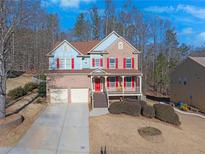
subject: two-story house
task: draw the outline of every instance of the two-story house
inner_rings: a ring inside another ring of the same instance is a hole
[[[110,99],[114,98],[127,97],[134,97],[136,98],[142,96],[142,73],[139,69],[138,59],[140,52],[122,37],[114,31],[111,33],[101,41],[96,40],[83,42],[69,42],[65,40],[57,45],[52,51],[47,54],[49,58],[49,71],[47,79],[47,95],[48,100],[52,103],[85,103],[92,102],[92,106],[96,108],[99,107],[108,107]]]

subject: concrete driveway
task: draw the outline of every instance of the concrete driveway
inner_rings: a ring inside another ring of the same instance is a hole
[[[89,113],[87,104],[50,104],[46,109],[34,123],[25,135],[20,141],[17,146],[12,149],[8,151],[8,154],[81,154],[89,154],[89,125],[88,121]]]

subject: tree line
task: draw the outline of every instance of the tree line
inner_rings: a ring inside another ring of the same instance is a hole
[[[59,24],[59,18],[57,14],[48,13],[42,5],[42,0],[0,0],[0,82],[0,110],[0,118],[4,113],[3,107],[5,101],[7,72],[10,70],[18,70],[22,71],[44,73],[48,68],[48,59],[46,55],[55,45],[56,43],[65,39],[72,41],[84,41],[96,39],[99,40],[107,36],[110,32],[115,31],[122,36],[138,49],[141,53],[140,64],[140,68],[143,73],[143,89],[156,91],[165,95],[168,95],[169,77],[169,73],[190,53],[190,47],[185,44],[180,44],[177,38],[177,34],[170,21],[161,18],[157,16],[147,15],[142,12],[129,0],[125,1],[121,8],[117,9],[112,0],[105,0],[105,7],[103,11],[94,5],[88,10],[79,14],[76,19],[75,26],[66,32],[61,32]]]

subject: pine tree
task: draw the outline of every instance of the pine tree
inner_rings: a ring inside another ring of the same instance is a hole
[[[97,7],[94,6],[91,10],[91,22],[92,26],[91,24],[92,28],[92,39],[99,39],[100,31],[100,17],[99,16]]]

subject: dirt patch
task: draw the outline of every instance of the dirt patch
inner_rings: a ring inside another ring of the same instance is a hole
[[[19,114],[24,116],[25,119],[24,119],[23,123],[16,127],[13,127],[4,129],[0,129],[0,146],[3,147],[11,146],[15,146],[21,138],[31,126],[32,124],[39,115],[40,112],[45,109],[46,105],[46,103],[38,104],[40,103],[33,103],[31,104],[19,112]]]
[[[20,86],[24,86],[27,82],[28,83],[32,81],[32,74],[24,74],[20,76],[15,78],[11,78],[7,79],[7,84],[6,82],[7,86],[6,86],[7,88],[6,93],[7,93],[11,90]]]
[[[99,153],[102,146],[107,146],[107,152],[113,154],[118,153],[122,154],[126,153],[155,154],[173,154],[189,153],[200,154],[205,153],[205,148],[204,150],[205,142],[205,120],[200,118],[184,115],[179,114],[180,119],[182,123],[180,127],[177,127],[170,124],[165,123],[155,119],[150,119],[142,117],[135,117],[124,115],[115,115],[107,114],[107,115],[96,117],[90,117],[90,139],[90,150],[92,154]],[[158,129],[162,132],[162,138],[159,139],[160,142],[151,142],[139,135],[138,130],[143,127],[150,127],[148,126],[154,127]]]

